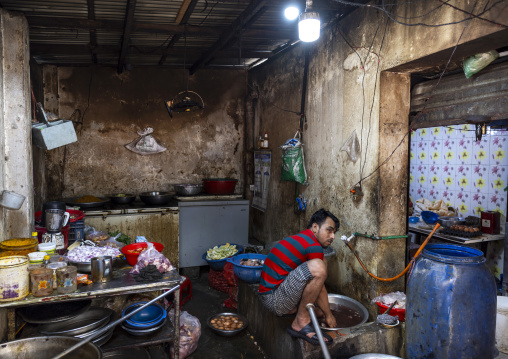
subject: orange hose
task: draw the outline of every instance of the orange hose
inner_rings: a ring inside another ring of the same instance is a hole
[[[405,274],[409,269],[417,258],[436,231],[440,227],[440,223],[436,223],[435,227],[433,229],[426,239],[422,244],[408,265],[401,273],[394,277],[390,278],[381,278],[376,276],[370,272],[368,270],[363,263],[349,242],[343,242],[348,246],[355,256],[364,270],[372,277],[378,280],[383,281],[393,281],[399,278]]]

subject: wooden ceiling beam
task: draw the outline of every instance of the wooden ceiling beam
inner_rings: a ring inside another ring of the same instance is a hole
[[[235,20],[228,29],[224,31],[220,37],[213,46],[208,49],[198,61],[194,63],[190,69],[190,74],[194,73],[213,57],[215,53],[221,49],[224,45],[228,43],[230,39],[236,35],[238,31],[242,29],[250,20],[251,18],[255,17],[258,12],[266,5],[269,0],[252,0],[249,5]]]
[[[179,25],[182,23],[186,25],[191,15],[194,10],[198,0],[190,0],[186,8],[184,15],[180,18],[179,17],[180,13],[178,14],[176,23]],[[172,38],[168,44],[161,57],[158,64],[163,65],[166,60],[167,56],[167,51],[175,45],[181,38],[181,34],[175,34]],[[181,11],[184,6],[182,3]],[[185,32],[186,27],[184,27]],[[185,4],[186,0],[184,0]]]
[[[135,9],[137,0],[128,0],[125,17],[121,48],[118,62],[117,71],[120,75],[123,71],[125,61],[129,48],[130,38],[133,26]]]
[[[97,65],[97,55],[95,51],[95,49],[97,46],[96,29],[92,27],[89,31],[90,45],[90,50],[92,58],[92,62]],[[95,0],[87,0],[88,18],[90,20],[95,20]]]
[[[31,43],[30,46],[30,51],[32,56],[48,56],[55,55],[59,56],[64,55],[77,55],[89,53],[91,50],[89,44],[78,45],[68,44],[49,44],[43,43],[35,44]],[[248,49],[244,49],[242,52],[242,58],[269,58],[274,53],[271,51],[256,50]],[[120,55],[120,47],[115,45],[98,45],[95,49],[96,53],[100,55]],[[215,54],[215,58],[233,58],[238,57],[238,51],[233,49],[231,50],[220,51]],[[140,53],[146,53],[153,52],[153,47],[147,46],[131,46],[131,52],[137,51]],[[172,48],[167,51],[167,55],[179,55],[183,56],[183,50],[180,48]],[[187,55],[196,57],[202,54],[202,50],[189,48],[187,51]]]

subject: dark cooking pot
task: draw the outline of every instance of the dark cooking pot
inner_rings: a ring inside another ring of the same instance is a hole
[[[174,193],[153,191],[154,192],[145,192],[140,194],[139,196],[140,198],[145,204],[150,205],[161,205],[166,204],[171,200],[174,195]]]
[[[120,193],[116,194],[112,194],[108,196],[111,200],[113,203],[120,204],[127,204],[131,203],[135,200],[136,196],[137,195],[132,194]]]
[[[220,195],[230,194],[234,194],[234,192],[237,181],[236,179],[226,178],[210,178],[208,179],[203,179],[204,191],[209,194]]]

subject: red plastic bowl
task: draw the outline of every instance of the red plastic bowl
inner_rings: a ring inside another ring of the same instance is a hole
[[[405,320],[405,309],[397,308],[393,307],[395,308],[392,308],[389,314],[393,316],[398,316],[400,322],[404,322]],[[382,314],[387,310],[389,306],[379,302],[376,302],[377,306],[378,304],[380,314]]]
[[[236,179],[224,178],[211,178],[209,179],[203,179],[204,191],[209,194],[219,195],[224,194],[234,194],[234,192],[237,181]]]
[[[135,243],[124,246],[121,250],[122,252],[125,256],[128,263],[133,266],[137,264],[139,253],[137,254],[129,253],[130,250],[132,250],[140,248],[144,248],[148,247],[146,242],[141,242],[139,243]],[[156,242],[149,242],[152,243],[157,251],[160,252],[164,249],[164,245],[160,243]]]

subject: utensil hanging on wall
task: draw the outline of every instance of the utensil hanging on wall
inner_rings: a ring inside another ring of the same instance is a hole
[[[165,101],[165,105],[168,112],[171,118],[173,117],[173,113],[185,112],[189,112],[204,109],[204,102],[201,96],[197,93],[193,91],[189,91],[188,87],[189,79],[189,73],[187,70],[186,76],[187,80],[186,83],[186,87],[185,91],[179,92],[173,99],[169,101]],[[186,33],[184,30],[184,63],[183,67],[185,73],[186,70],[186,54],[187,48],[186,37]]]

